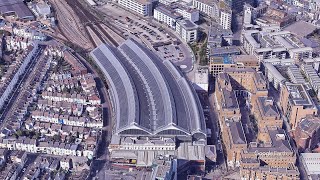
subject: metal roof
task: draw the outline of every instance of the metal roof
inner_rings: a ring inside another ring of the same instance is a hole
[[[112,93],[113,105],[115,109],[117,125],[116,133],[123,135],[153,135],[157,134],[166,135],[195,135],[199,138],[205,138],[205,127],[203,111],[195,91],[187,81],[170,61],[163,61],[148,49],[142,46],[132,39],[127,40],[117,48],[113,48],[105,44],[101,45],[90,53],[91,55],[106,77],[109,82]]]
[[[34,16],[29,8],[24,4],[23,0],[0,0],[0,13],[2,14],[15,13],[18,17],[22,19],[27,18],[34,18]]]

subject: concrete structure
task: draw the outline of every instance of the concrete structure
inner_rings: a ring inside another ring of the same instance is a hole
[[[145,16],[152,16],[153,6],[153,1],[151,0],[119,0],[118,3],[125,8],[126,8],[138,14]]]
[[[308,179],[310,180],[314,180],[319,178],[320,174],[320,168],[319,170],[320,162],[320,153],[301,153],[301,159],[300,157],[303,166],[308,176]]]
[[[275,88],[279,90],[282,83],[284,83],[286,80],[286,78],[282,76],[282,75],[275,67],[275,66],[270,63],[264,63],[266,77],[267,77],[269,82],[272,83],[272,84]]]
[[[219,10],[218,1],[200,0],[194,0],[192,1],[193,7],[194,7],[204,14],[210,17],[215,19],[219,19]]]
[[[154,18],[157,20],[166,24],[170,27],[174,29],[176,28],[176,22],[177,20],[182,18],[182,16],[174,11],[174,10],[167,6],[161,5],[163,6],[157,6],[154,10]]]
[[[188,20],[178,20],[176,26],[176,31],[179,36],[186,42],[193,42],[197,41],[198,37],[198,26],[192,22]]]
[[[195,160],[202,165],[204,164],[204,153],[196,155],[194,153],[204,151],[204,146],[206,143],[206,131],[203,112],[198,98],[194,90],[187,81],[170,61],[166,60],[162,60],[149,50],[131,39],[127,40],[117,48],[106,45],[102,45],[91,52],[91,55],[106,77],[110,88],[109,92],[112,106],[111,113],[114,114],[114,123],[112,139],[109,147],[112,159],[135,159],[134,163],[138,166],[151,166],[153,159],[167,151],[178,156],[178,158],[189,160]],[[176,147],[176,140],[181,139],[180,146]],[[189,154],[183,153],[186,147],[188,150]]]
[[[276,105],[272,97],[258,97],[256,103],[256,107],[254,111],[255,118],[257,121],[258,127],[259,129],[263,129],[267,127],[276,127],[280,129],[282,128],[283,121],[280,117],[280,114]]]
[[[213,76],[217,76],[219,73],[224,71],[224,69],[229,68],[252,68],[256,70],[259,70],[260,65],[256,57],[251,55],[233,55],[230,57],[226,56],[222,57],[216,56],[210,56],[209,67],[210,72]],[[215,48],[211,51],[218,50],[218,48],[217,48]],[[235,53],[239,53],[238,52],[235,48]],[[212,52],[217,54],[219,53],[217,52]],[[220,51],[223,52],[223,51],[224,50]]]
[[[270,128],[266,128],[264,132],[260,132],[264,134],[261,143],[251,142],[248,148],[241,153],[240,171],[240,175],[242,179],[264,179],[262,178],[271,179],[278,178],[298,180],[299,178],[299,170],[295,166],[296,160],[296,156],[291,147],[287,136],[284,130],[275,128],[268,127]]]
[[[224,29],[231,29],[232,17],[232,12],[230,8],[227,6],[225,4],[224,6],[222,1],[219,2],[220,6],[220,9],[219,7],[220,13],[220,24],[223,28]]]
[[[232,84],[233,89],[235,90],[237,95],[241,95],[245,97],[249,100],[250,105],[248,106],[253,110],[256,103],[255,103],[258,97],[265,96],[269,95],[268,94],[267,84],[266,79],[262,73],[263,72],[258,72],[251,68],[229,68],[225,69],[225,71],[230,77]]]
[[[303,76],[302,76],[300,68],[299,69],[296,65],[292,65],[288,67],[287,73],[291,82],[293,83],[306,84],[307,84],[307,83]]]
[[[26,20],[34,20],[34,16],[31,11],[22,0],[9,0],[11,1],[5,0],[0,0],[0,12],[2,16],[10,16],[14,15],[17,19],[25,21]]]
[[[320,119],[317,117],[313,117],[315,116],[308,115],[307,117],[302,119],[301,121],[298,125],[294,133],[294,139],[297,145],[298,149],[298,150],[302,152],[306,150],[311,151],[316,148],[317,148],[317,146],[320,141]]]
[[[49,16],[51,14],[51,10],[49,5],[45,3],[40,3],[36,4],[36,9],[37,13],[43,17],[45,17],[45,18]]]
[[[301,120],[303,118],[307,116],[308,115],[313,115],[317,114],[317,109],[314,103],[303,84],[297,84],[285,83],[283,87],[282,89],[281,87],[280,100],[280,106],[284,116],[287,118],[289,124],[291,129],[295,130],[298,124]]]
[[[195,73],[195,75],[193,83],[194,83],[193,85],[196,90],[204,91],[208,91],[209,89],[209,70],[206,68],[198,68]]]

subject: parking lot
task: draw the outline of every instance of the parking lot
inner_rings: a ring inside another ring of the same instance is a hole
[[[99,8],[99,10],[112,17],[115,21],[115,25],[119,27],[125,31],[124,35],[127,37],[131,37],[134,36],[142,41],[146,45],[151,49],[153,49],[162,59],[169,60],[184,70],[192,70],[192,55],[186,44],[182,43],[174,36],[169,35],[173,33],[168,33],[166,25],[162,24],[161,26],[155,24],[151,17],[148,19],[140,18],[132,14],[127,12],[125,13],[123,9],[113,4],[107,4]]]

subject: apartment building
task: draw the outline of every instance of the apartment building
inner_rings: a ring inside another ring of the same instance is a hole
[[[208,31],[208,45],[207,47],[210,52],[210,48],[226,46],[232,46],[233,42],[233,33],[232,31],[227,29],[223,29],[223,28],[220,24],[216,24],[212,23]]]
[[[241,150],[246,149],[247,145],[246,139],[242,125],[240,121],[241,116],[238,101],[235,92],[232,87],[229,75],[226,73],[219,73],[216,80],[216,86],[215,95],[218,108],[219,112],[219,121],[221,129],[222,137],[223,142],[225,146],[225,150],[227,154],[227,161],[228,167],[232,168],[239,167],[240,159],[240,154]]]
[[[268,92],[266,80],[262,72],[258,72],[251,68],[229,68],[225,69],[225,71],[230,77],[232,84],[233,89],[235,90],[237,95],[241,95],[246,97],[249,99],[251,108],[254,109],[255,103],[257,98],[261,96],[267,96]]]
[[[194,0],[192,1],[193,7],[194,7],[200,11],[202,13],[210,17],[215,19],[219,19],[219,10],[218,1],[214,0],[215,1],[205,0]]]
[[[307,176],[308,180],[310,180],[319,179],[320,175],[320,169],[319,171],[320,161],[320,153],[301,153],[301,157],[300,157],[302,164],[308,177]]]
[[[198,26],[189,20],[178,20],[176,26],[176,31],[179,36],[186,42],[193,42],[197,41],[198,37]]]
[[[28,138],[26,137],[21,137],[18,139],[10,138],[6,138],[0,139],[0,147],[3,148],[7,149],[12,150],[24,151],[32,153],[40,153],[56,155],[63,156],[65,155],[70,156],[82,156],[90,158],[94,158],[93,157],[95,153],[95,145],[94,145],[88,140],[86,145],[81,144],[67,143],[60,142],[46,141],[46,142]],[[96,143],[95,140],[94,143]]]
[[[288,119],[289,124],[292,130],[295,130],[298,124],[301,120],[303,118],[307,116],[308,115],[313,115],[317,114],[317,109],[314,103],[306,89],[304,85],[303,84],[299,84],[285,83],[280,93],[280,106],[284,116]]]
[[[183,17],[184,18],[191,21],[191,22],[195,22],[199,21],[200,15],[199,10],[194,8],[186,7],[188,6],[179,5],[175,5],[173,6],[177,13],[181,14]]]
[[[103,123],[101,119],[100,120],[96,120],[89,118],[75,116],[65,115],[60,115],[57,113],[53,113],[42,111],[32,111],[31,114],[31,116],[34,120],[42,122],[47,122],[51,123],[62,124],[72,126],[84,127],[101,128],[103,127]]]
[[[229,6],[228,6],[222,1],[219,2],[220,16],[220,24],[223,28],[224,29],[231,29],[232,17],[232,12]]]
[[[219,73],[216,79],[215,94],[216,99],[219,112],[219,118],[220,124],[221,126],[225,125],[225,119],[232,119],[238,121],[239,121],[241,117],[240,110],[235,91],[233,89],[231,84],[230,77],[227,73]]]
[[[310,84],[312,88],[317,95],[318,99],[320,96],[320,90],[319,92],[320,84],[320,78],[315,68],[310,64],[304,64],[300,66],[302,67],[302,69],[304,73],[304,74],[309,81]]]
[[[242,179],[274,179],[278,178],[299,180],[299,171],[295,165],[296,161],[296,156],[291,147],[287,136],[284,130],[279,128],[271,127],[267,127],[264,132],[264,138],[260,139],[260,143],[251,142],[248,148],[242,151],[241,155],[240,170],[240,175]]]
[[[182,19],[182,15],[178,13],[174,12],[176,11],[171,8],[171,7],[163,5],[159,5],[161,6],[157,6],[154,10],[154,18],[157,20],[166,24],[170,27],[174,29],[176,28],[176,24],[177,20]]]
[[[279,71],[273,64],[269,63],[264,63],[264,71],[269,83],[273,83],[272,84],[278,91],[280,88],[281,84],[285,82],[287,79],[284,77],[283,76]]]
[[[152,0],[119,0],[118,3],[125,8],[134,12],[141,15],[146,16],[152,16],[153,6],[154,5]]]
[[[227,126],[223,127],[224,131],[222,131],[222,139],[226,149],[227,162],[227,166],[231,168],[239,167],[240,165],[240,159],[242,150],[246,150],[247,148],[247,143],[246,139],[242,125],[242,123],[238,121],[231,121],[227,120],[225,125]]]
[[[282,128],[283,121],[282,120],[280,116],[280,114],[276,105],[272,97],[258,97],[256,101],[256,107],[253,113],[255,115],[259,129],[263,129],[267,127],[273,127]]]
[[[27,27],[22,27],[15,26],[12,30],[14,35],[15,35],[28,39],[32,41],[32,40],[36,40],[43,41],[47,39],[47,36],[43,33],[33,28]]]
[[[243,31],[241,36],[241,40],[243,47],[248,54],[252,54],[256,56],[261,62],[265,59],[270,59],[274,58],[283,59],[291,58],[297,61],[313,57],[312,56],[312,48],[304,45],[299,38],[298,38],[293,34],[288,31],[282,30],[281,32],[277,27],[246,25]]]
[[[292,65],[288,67],[287,74],[289,78],[292,83],[296,83],[307,84],[306,80],[305,79],[301,73],[301,72],[300,68],[295,65]]]
[[[255,56],[251,55],[231,55],[230,57],[228,56],[221,57],[219,56],[210,56],[209,67],[210,73],[214,76],[216,76],[223,71],[228,68],[252,68],[258,71],[260,67],[260,64]]]
[[[310,115],[309,115],[304,118],[301,121],[296,128],[295,132],[294,133],[294,139],[297,145],[298,149],[298,150],[302,152],[306,150],[311,151],[316,148],[317,148],[317,145],[320,141],[320,118]]]

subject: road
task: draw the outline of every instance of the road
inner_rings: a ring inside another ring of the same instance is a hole
[[[90,179],[97,176],[102,173],[99,171],[103,171],[104,167],[110,167],[109,156],[108,146],[110,141],[112,129],[113,122],[111,120],[112,115],[110,110],[111,106],[107,90],[105,83],[99,76],[98,78],[98,73],[96,69],[89,63],[80,55],[76,54],[80,61],[85,65],[89,72],[95,75],[95,79],[102,105],[103,123],[104,126],[101,132],[101,140],[98,145],[98,151],[97,149],[96,159],[94,159],[91,165],[91,170],[89,178]]]
[[[5,123],[11,116],[13,112],[14,114],[13,108],[14,110],[15,104],[18,102],[15,100],[19,99],[18,97],[22,95],[23,91],[22,91],[24,86],[28,86],[28,83],[27,85],[26,81],[30,76],[33,69],[37,67],[35,66],[36,62],[36,59],[40,58],[39,57],[39,56],[43,50],[40,46],[31,60],[24,73],[20,78],[17,84],[13,93],[7,103],[7,104],[3,110],[1,116],[0,115],[1,128],[1,130],[6,123]]]

